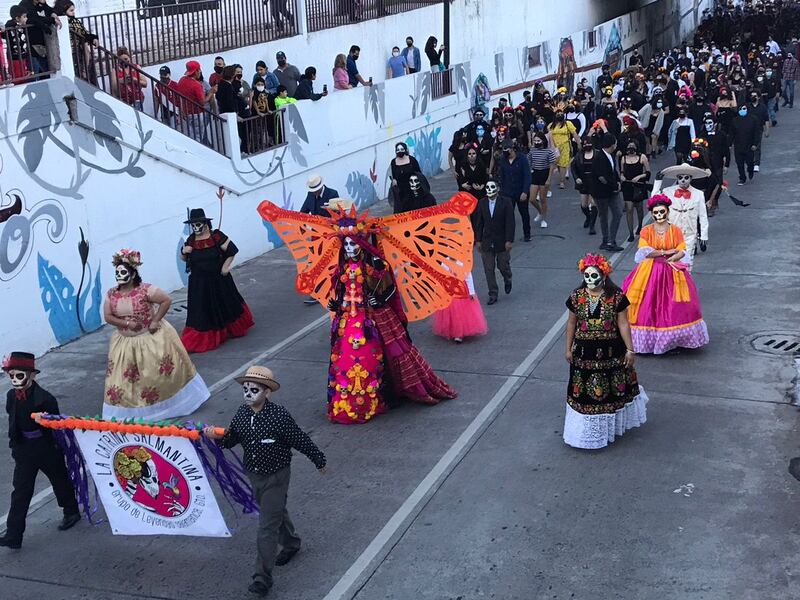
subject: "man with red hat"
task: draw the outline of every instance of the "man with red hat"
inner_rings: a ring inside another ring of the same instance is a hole
[[[13,387],[7,394],[6,411],[9,416],[8,430],[9,434],[9,444],[15,464],[10,508],[8,513],[6,534],[0,538],[0,546],[16,549],[21,547],[27,514],[34,491],[35,482],[38,472],[42,471],[50,481],[59,506],[63,509],[64,516],[57,529],[62,530],[70,529],[81,520],[73,486],[67,471],[63,453],[50,430],[42,427],[30,417],[35,412],[60,413],[58,403],[52,395],[36,383],[35,377],[40,371],[35,368],[35,355],[24,352],[13,352],[3,361],[2,368],[8,375]]]
[[[202,71],[199,62],[192,60],[186,62],[186,71],[177,84],[176,91],[190,101],[177,97],[176,102],[179,106],[179,113],[183,120],[183,124],[178,126],[179,131],[202,143],[207,143],[205,123],[203,115],[205,105],[216,95],[217,85],[212,85],[208,93],[204,92],[202,81]]]

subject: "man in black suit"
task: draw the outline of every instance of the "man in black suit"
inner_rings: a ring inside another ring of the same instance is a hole
[[[506,294],[510,294],[512,287],[512,275],[510,263],[510,253],[513,244],[515,232],[515,221],[514,204],[511,199],[500,195],[499,185],[494,180],[489,180],[485,186],[486,196],[479,201],[476,213],[475,239],[476,245],[480,252],[489,289],[489,297],[487,304],[491,305],[497,302],[499,289],[496,277],[495,268],[499,269],[504,281],[504,290]]]
[[[50,481],[59,506],[63,509],[64,516],[58,527],[59,531],[69,529],[79,522],[81,518],[72,483],[68,473],[63,452],[49,429],[43,427],[31,418],[31,413],[44,412],[52,414],[60,414],[57,400],[34,380],[39,372],[36,368],[34,355],[26,352],[13,352],[3,362],[2,368],[11,379],[12,389],[7,392],[6,409],[8,416],[9,445],[14,462],[13,486],[5,536],[0,537],[0,546],[17,550],[21,547],[29,506],[34,493],[37,474],[42,471]]]
[[[622,251],[623,247],[617,246],[616,237],[622,214],[622,207],[619,195],[620,183],[615,154],[616,146],[616,139],[613,134],[605,133],[602,142],[603,149],[599,152],[595,152],[592,164],[592,196],[597,204],[603,239],[600,249],[616,252]],[[611,220],[610,224],[608,217],[609,209],[611,213]]]
[[[301,213],[311,214],[315,215],[328,217],[330,215],[325,208],[330,200],[339,197],[338,192],[334,189],[326,187],[320,175],[313,175],[307,182],[308,193],[305,201],[300,210]]]

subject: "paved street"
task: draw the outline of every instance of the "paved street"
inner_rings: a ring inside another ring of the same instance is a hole
[[[564,299],[580,280],[575,261],[599,244],[599,236],[586,236],[575,190],[554,191],[548,230],[536,229],[532,244],[517,243],[513,251],[514,291],[486,310],[489,336],[455,345],[432,335],[428,321],[412,325],[412,338],[439,373],[460,392],[460,398],[434,407],[404,406],[363,426],[330,425],[325,418],[325,388],[329,349],[325,313],[319,306],[307,307],[293,290],[294,262],[284,248],[236,268],[235,277],[258,322],[249,335],[193,360],[215,394],[196,416],[225,426],[241,399],[240,387],[227,378],[258,357],[274,370],[283,387],[274,399],[287,407],[328,456],[329,472],[322,477],[303,456],[295,457],[289,507],[305,547],[290,565],[276,569],[272,598],[321,600],[334,588],[353,591],[359,600],[593,599],[776,600],[800,598],[797,562],[800,553],[799,484],[786,471],[788,459],[799,454],[797,408],[792,404],[797,374],[792,358],[755,352],[748,337],[759,332],[799,332],[798,290],[800,238],[795,220],[800,206],[797,144],[800,110],[779,112],[780,125],[765,143],[763,167],[753,184],[731,191],[752,205],[741,209],[724,197],[710,225],[709,251],[697,257],[694,274],[712,342],[701,350],[659,357],[637,356],[638,377],[650,396],[647,424],[599,452],[579,451],[566,446],[561,438],[568,368],[563,358]],[[0,551],[0,586],[4,597],[18,599],[245,599],[254,555],[255,518],[238,514],[217,494],[228,523],[235,531],[231,539],[112,536],[107,524],[94,527],[85,522],[65,533],[54,530],[61,513],[51,496],[45,494],[30,517],[22,551]],[[105,328],[40,359],[41,383],[57,395],[65,414],[100,413],[109,329]],[[0,453],[0,514],[8,511],[12,460],[7,450]],[[437,177],[433,192],[443,202],[455,188],[451,175]],[[634,265],[630,247],[616,263],[615,281],[619,284]],[[478,260],[473,274],[483,302],[486,283]],[[180,328],[183,319],[176,311],[170,318]]]

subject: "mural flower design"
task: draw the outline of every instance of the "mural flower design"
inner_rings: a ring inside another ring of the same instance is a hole
[[[411,152],[417,160],[423,173],[427,177],[432,177],[442,172],[441,164],[442,162],[442,142],[440,138],[441,126],[429,131],[421,130],[414,133],[413,136],[409,135],[406,142]]]
[[[353,171],[348,176],[346,183],[346,188],[351,199],[355,202],[356,206],[359,211],[371,205],[378,199],[375,187],[371,178],[357,171]]]
[[[88,287],[78,296],[74,286],[61,270],[38,254],[38,274],[42,304],[47,313],[50,326],[58,343],[63,344],[79,337],[83,331],[91,331],[99,328],[102,324],[100,310],[102,305],[100,273],[99,265],[94,277],[89,267],[88,280],[94,284]],[[91,305],[87,306],[91,297]]]

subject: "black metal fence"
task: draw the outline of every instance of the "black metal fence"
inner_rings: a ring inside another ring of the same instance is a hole
[[[31,44],[29,33],[32,26],[26,25],[6,28],[0,35],[0,85],[17,84],[42,78],[49,76],[53,71],[50,67],[46,56],[39,56]]]
[[[454,93],[453,78],[453,69],[447,69],[442,71],[437,71],[431,72],[431,97],[435,100],[450,95]]]
[[[170,127],[222,154],[226,154],[224,134],[224,120],[204,106],[179,93],[173,86],[167,85],[149,75],[135,65],[122,61],[114,54],[103,48],[84,47],[74,47],[75,66],[76,76],[86,81],[134,108],[159,120]]]
[[[81,17],[82,22],[87,29],[99,37],[100,45],[113,51],[122,46],[130,51],[132,60],[141,65],[147,66],[185,58],[218,53],[225,50],[263,43],[298,34],[296,0],[204,0],[197,2],[177,2],[173,0],[139,0],[140,8],[131,10]]]
[[[422,8],[436,4],[441,4],[443,0],[306,0],[308,31],[313,32],[369,20]],[[420,40],[420,47],[424,46],[424,40]]]
[[[253,116],[239,122],[240,149],[243,155],[251,155],[266,151],[286,143],[285,128],[285,111],[281,109],[271,114]]]

